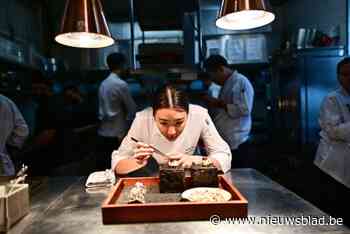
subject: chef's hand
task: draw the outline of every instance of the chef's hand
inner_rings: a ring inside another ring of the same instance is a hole
[[[134,158],[135,158],[137,163],[143,166],[144,166],[147,164],[148,160],[152,155],[154,152],[154,151],[148,144],[141,142],[137,142],[136,148],[134,151],[133,159]]]
[[[202,161],[202,157],[200,156],[195,156],[186,154],[178,153],[177,154],[173,154],[169,155],[169,160],[171,161],[175,160],[178,161],[179,165],[180,165],[184,168],[190,168],[194,162],[195,165],[196,164],[200,164]]]

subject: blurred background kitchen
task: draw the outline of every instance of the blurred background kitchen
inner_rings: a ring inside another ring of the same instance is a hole
[[[96,145],[98,122],[97,114],[98,106],[97,92],[100,84],[109,74],[105,59],[111,52],[120,52],[126,55],[130,69],[126,81],[139,110],[149,105],[153,94],[157,88],[166,83],[170,83],[187,90],[193,103],[201,104],[200,96],[205,90],[205,85],[196,77],[202,68],[204,59],[213,54],[219,54],[225,57],[232,67],[248,77],[254,87],[255,95],[252,132],[249,141],[249,153],[257,159],[254,167],[311,202],[317,203],[312,196],[319,185],[312,186],[302,181],[313,176],[310,172],[320,137],[318,119],[321,101],[329,92],[337,88],[336,65],[343,57],[349,54],[349,0],[325,0],[316,4],[311,0],[267,0],[269,9],[275,14],[275,19],[271,24],[251,30],[226,30],[218,28],[215,23],[222,0],[153,0],[141,1],[121,0],[101,0],[110,33],[116,43],[106,48],[77,48],[64,46],[54,40],[60,29],[66,1],[62,0],[0,0],[0,92],[15,102],[29,127],[29,135],[22,149],[10,155],[16,166],[24,163],[30,167],[30,175],[87,175],[95,170],[95,163],[99,153]]]

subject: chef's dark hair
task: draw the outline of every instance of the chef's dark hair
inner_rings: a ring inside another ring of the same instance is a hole
[[[156,111],[163,108],[177,108],[182,109],[188,113],[189,107],[189,101],[186,93],[183,91],[172,86],[168,85],[159,90],[155,96],[153,100],[153,106],[152,104],[153,110],[153,115],[155,115]]]
[[[221,66],[228,66],[228,62],[227,61],[223,56],[219,55],[212,55],[204,61],[204,66],[207,72],[213,72],[217,71],[220,67]]]
[[[350,57],[347,57],[343,59],[337,64],[337,74],[340,74],[340,71],[343,65],[350,64]]]
[[[111,72],[112,71],[118,69],[122,69],[126,63],[126,57],[121,53],[112,53],[108,55],[106,60],[107,62],[107,64]]]

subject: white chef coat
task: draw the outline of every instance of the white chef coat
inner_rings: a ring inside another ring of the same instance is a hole
[[[218,131],[223,138],[229,145],[232,151],[233,150],[237,149],[240,144],[244,142],[248,139],[252,124],[251,116],[252,108],[253,108],[254,92],[253,88],[249,80],[244,76],[236,71],[234,71],[232,75],[226,81],[220,92],[219,99],[227,103],[226,110],[221,108],[222,109],[217,110],[216,115],[213,119],[216,127]]]
[[[136,105],[132,97],[128,88],[128,84],[117,76],[115,73],[111,73],[101,84],[99,90],[99,118],[101,122],[100,127],[98,130],[98,135],[106,137],[117,137],[121,139],[125,136],[128,127],[127,118],[132,119],[136,111]]]
[[[28,127],[22,115],[15,104],[11,100],[4,96],[0,94],[0,159],[4,170],[2,175],[6,175],[10,176],[15,174],[15,171],[13,163],[8,154],[6,147],[7,144],[15,147],[20,148],[24,142],[29,133]]]
[[[153,110],[151,107],[137,113],[134,121],[127,135],[122,142],[118,150],[112,152],[112,168],[114,168],[120,160],[132,157],[136,145],[137,144],[130,139],[133,137],[142,142],[153,145],[166,154],[179,153],[194,155],[199,139],[202,139],[208,152],[208,156],[216,159],[220,164],[223,171],[226,172],[231,168],[231,153],[229,147],[225,141],[220,137],[206,109],[199,106],[190,104],[188,116],[185,128],[175,141],[170,141],[161,133],[156,124],[153,114]],[[153,155],[159,164],[164,163],[164,159],[155,152]]]
[[[341,88],[329,94],[323,101],[320,113],[319,121],[322,131],[320,132],[321,138],[314,163],[322,170],[344,185],[350,188],[350,110],[350,97],[346,90]]]

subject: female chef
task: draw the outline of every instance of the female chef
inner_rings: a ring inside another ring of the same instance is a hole
[[[122,175],[133,173],[138,171],[145,176],[156,174],[158,170],[157,165],[175,161],[184,167],[189,167],[194,163],[198,163],[202,161],[202,156],[194,155],[198,143],[200,139],[203,141],[208,157],[219,170],[226,172],[230,169],[231,163],[231,154],[229,146],[219,135],[206,109],[196,105],[189,104],[188,99],[185,93],[170,86],[166,86],[156,95],[152,106],[140,112],[138,112],[127,135],[123,140],[118,150],[112,152],[112,168],[117,174]],[[154,150],[155,146],[159,151]]]

